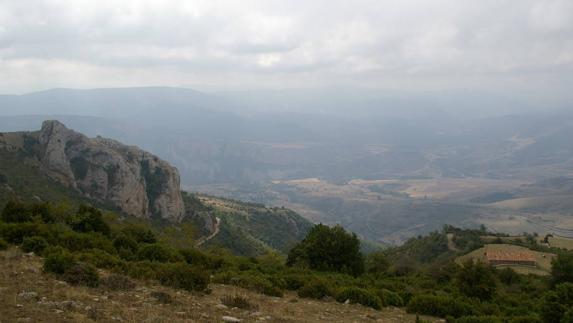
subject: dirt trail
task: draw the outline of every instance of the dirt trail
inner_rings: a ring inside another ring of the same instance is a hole
[[[219,233],[220,229],[221,219],[217,217],[216,218],[215,229],[212,234],[209,235],[204,237],[200,238],[195,245],[197,247],[201,246],[202,245],[214,237]]]

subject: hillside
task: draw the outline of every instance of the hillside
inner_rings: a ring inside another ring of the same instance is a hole
[[[133,281],[133,286],[103,285],[97,288],[90,288],[70,285],[50,274],[42,273],[42,259],[36,256],[23,253],[16,248],[0,252],[0,317],[3,322],[140,322],[221,322],[225,316],[239,319],[243,322],[315,322],[319,321],[338,322],[366,321],[379,322],[415,322],[416,316],[396,308],[388,308],[378,311],[359,305],[351,304],[345,305],[340,303],[299,298],[295,293],[291,292],[280,298],[262,295],[243,288],[217,284],[210,285],[211,292],[207,294],[192,293],[162,286],[148,281]],[[242,309],[222,304],[222,297],[240,295],[248,300],[253,309]],[[110,272],[100,271],[102,277],[109,277]],[[430,322],[438,322],[442,320],[434,319]]]
[[[63,203],[76,207],[82,203],[88,203],[119,214],[123,221],[138,222],[136,218],[152,220],[155,232],[173,231],[178,240],[199,240],[211,237],[202,243],[200,248],[222,247],[236,254],[253,256],[263,254],[269,251],[285,252],[295,243],[301,240],[311,226],[310,222],[290,210],[271,208],[260,205],[220,199],[215,197],[199,198],[194,194],[180,191],[178,171],[157,157],[133,147],[127,146],[115,141],[99,137],[91,139],[67,128],[57,121],[44,122],[42,130],[35,132],[0,133],[0,209],[10,200],[15,199],[26,202],[42,202]],[[221,218],[221,223],[217,223],[217,218]]]
[[[73,189],[84,197],[112,205],[127,215],[148,218],[152,216],[168,219],[174,221],[180,221],[184,214],[184,208],[180,190],[180,179],[177,169],[155,156],[136,147],[127,146],[113,140],[99,137],[90,138],[67,128],[57,120],[43,122],[41,130],[36,132],[4,133],[0,135],[0,150],[9,151],[29,159],[23,161],[39,166],[44,174],[64,186]]]

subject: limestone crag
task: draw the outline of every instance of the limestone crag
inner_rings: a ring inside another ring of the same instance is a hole
[[[88,197],[101,201],[110,202],[128,215],[143,217],[157,216],[177,221],[184,216],[184,206],[180,190],[180,178],[177,169],[155,156],[136,147],[124,145],[114,140],[99,137],[95,138],[90,138],[67,128],[61,123],[57,121],[45,121],[37,137],[40,148],[39,159],[46,170],[48,175],[65,185],[75,188]]]

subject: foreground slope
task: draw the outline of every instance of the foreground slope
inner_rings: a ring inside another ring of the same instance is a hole
[[[281,298],[265,296],[242,288],[215,284],[211,284],[211,294],[198,294],[169,288],[148,282],[135,281],[134,287],[115,290],[107,286],[92,288],[71,286],[49,274],[42,273],[41,258],[23,253],[16,248],[0,252],[0,317],[3,322],[149,322],[221,322],[224,316],[230,316],[246,322],[361,322],[415,322],[415,316],[396,308],[385,308],[380,311],[357,305],[297,298],[294,293],[290,293]],[[221,297],[237,294],[246,297],[257,309],[248,310],[227,307],[221,304]],[[107,272],[100,271],[103,277]]]

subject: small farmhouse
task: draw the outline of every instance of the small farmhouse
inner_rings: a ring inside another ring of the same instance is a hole
[[[489,264],[493,266],[500,265],[515,265],[536,266],[536,259],[533,253],[529,252],[522,251],[500,250],[490,250],[492,249],[486,251],[486,259]]]

